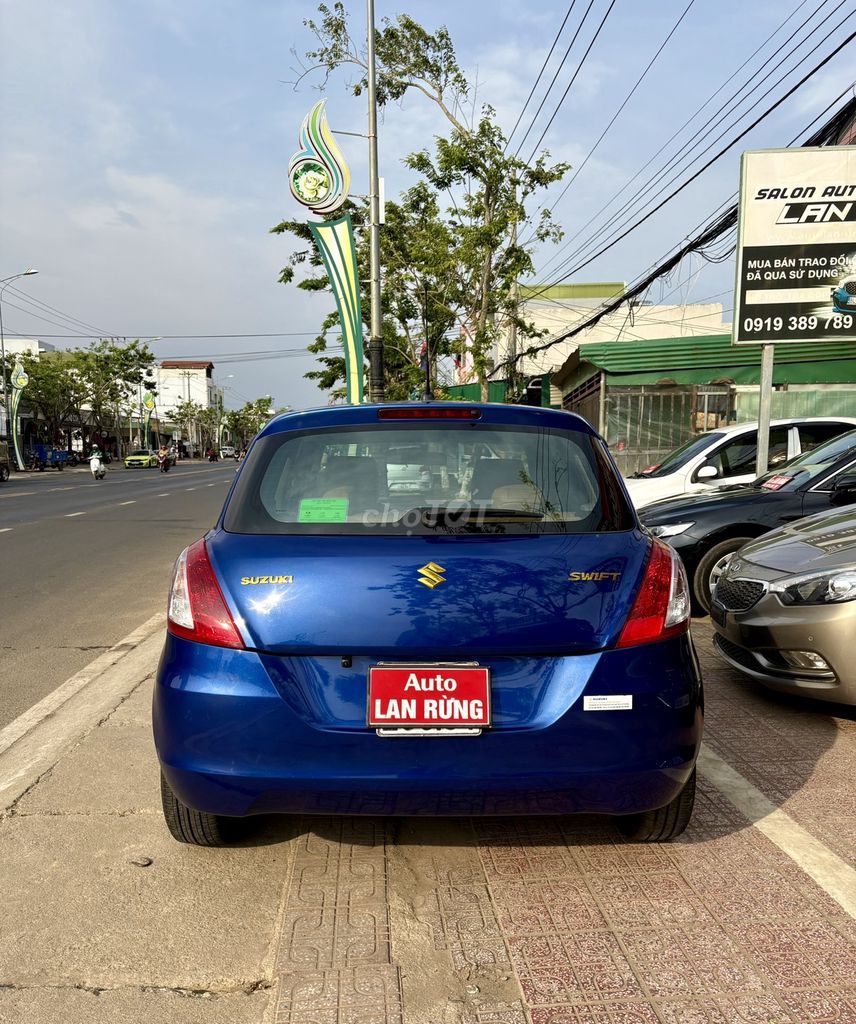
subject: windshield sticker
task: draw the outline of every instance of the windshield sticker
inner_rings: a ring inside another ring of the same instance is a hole
[[[299,504],[298,523],[338,523],[347,521],[349,498],[331,498],[327,499],[302,499]]]
[[[791,481],[793,477],[785,475],[774,475],[760,485],[764,489],[776,491]]]

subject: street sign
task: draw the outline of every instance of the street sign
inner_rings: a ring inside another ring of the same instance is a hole
[[[745,152],[742,157],[733,338],[734,345],[832,340],[856,341],[856,146],[844,147],[815,147]]]

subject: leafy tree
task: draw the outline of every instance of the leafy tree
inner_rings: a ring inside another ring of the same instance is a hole
[[[197,432],[197,426],[204,411],[203,405],[188,399],[180,399],[169,414],[169,419],[181,428],[183,435],[193,440]]]
[[[413,335],[422,319],[420,346],[425,342],[431,359],[447,343],[430,337],[433,328],[446,339],[451,325],[462,341],[454,343],[461,352],[465,346],[485,399],[495,343],[513,325],[524,340],[543,334],[521,317],[516,298],[516,282],[533,273],[532,243],[559,240],[562,233],[546,207],[534,224],[526,205],[536,194],[562,178],[570,166],[561,162],[550,167],[543,153],[531,165],[507,151],[507,140],[490,105],[483,105],[478,119],[468,124],[458,112],[465,109],[471,88],[458,62],[448,31],[442,27],[432,34],[407,15],[400,15],[376,31],[377,95],[380,106],[403,98],[410,91],[420,92],[437,106],[449,124],[449,136],[436,138],[434,148],[409,155],[404,162],[423,179],[396,204],[387,203],[387,220],[381,232],[384,276],[384,317],[397,338],[404,338],[409,368],[413,367]],[[359,96],[367,86],[365,54],[351,36],[343,2],[319,5],[320,19],[305,22],[319,42],[306,58],[329,77],[338,67],[356,67],[360,76],[349,88]],[[324,357],[325,371],[314,371],[321,387],[342,379],[339,362]],[[336,321],[334,313],[309,351],[325,351],[321,340]],[[325,286],[324,277],[316,277],[299,285],[314,290]],[[296,233],[293,222],[284,222],[272,230]],[[292,279],[295,258],[280,277],[286,283]],[[390,345],[392,382],[395,388],[395,345]]]
[[[272,398],[268,396],[264,396],[254,401],[248,402],[238,410],[231,410],[225,413],[224,421],[232,437],[237,441],[240,448],[245,448],[254,437],[271,418],[274,414]]]
[[[111,340],[102,339],[85,350],[77,350],[73,353],[76,369],[86,389],[86,403],[89,407],[88,418],[97,433],[104,435],[113,427],[120,433],[122,411],[138,409],[141,390],[156,392],[156,385],[150,375],[155,364],[155,357],[146,344],[136,339],[123,345]]]
[[[37,357],[26,353],[21,358],[22,365],[29,378],[24,397],[30,408],[41,416],[43,423],[42,431],[46,440],[52,443],[59,438],[63,426],[70,415],[80,409],[86,398],[86,389],[72,362],[64,352],[46,352]]]

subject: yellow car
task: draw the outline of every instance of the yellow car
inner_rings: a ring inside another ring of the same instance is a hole
[[[157,452],[147,449],[136,449],[124,458],[124,464],[126,468],[145,467],[143,468],[155,467],[157,464]]]

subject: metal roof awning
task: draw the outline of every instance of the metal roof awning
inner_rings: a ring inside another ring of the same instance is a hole
[[[745,385],[759,384],[762,346],[732,346],[730,334],[623,342],[590,343],[581,345],[552,376],[553,383],[567,393],[601,371],[610,385],[702,385],[728,382]],[[849,342],[812,342],[776,346],[773,384],[856,383],[856,349]]]

